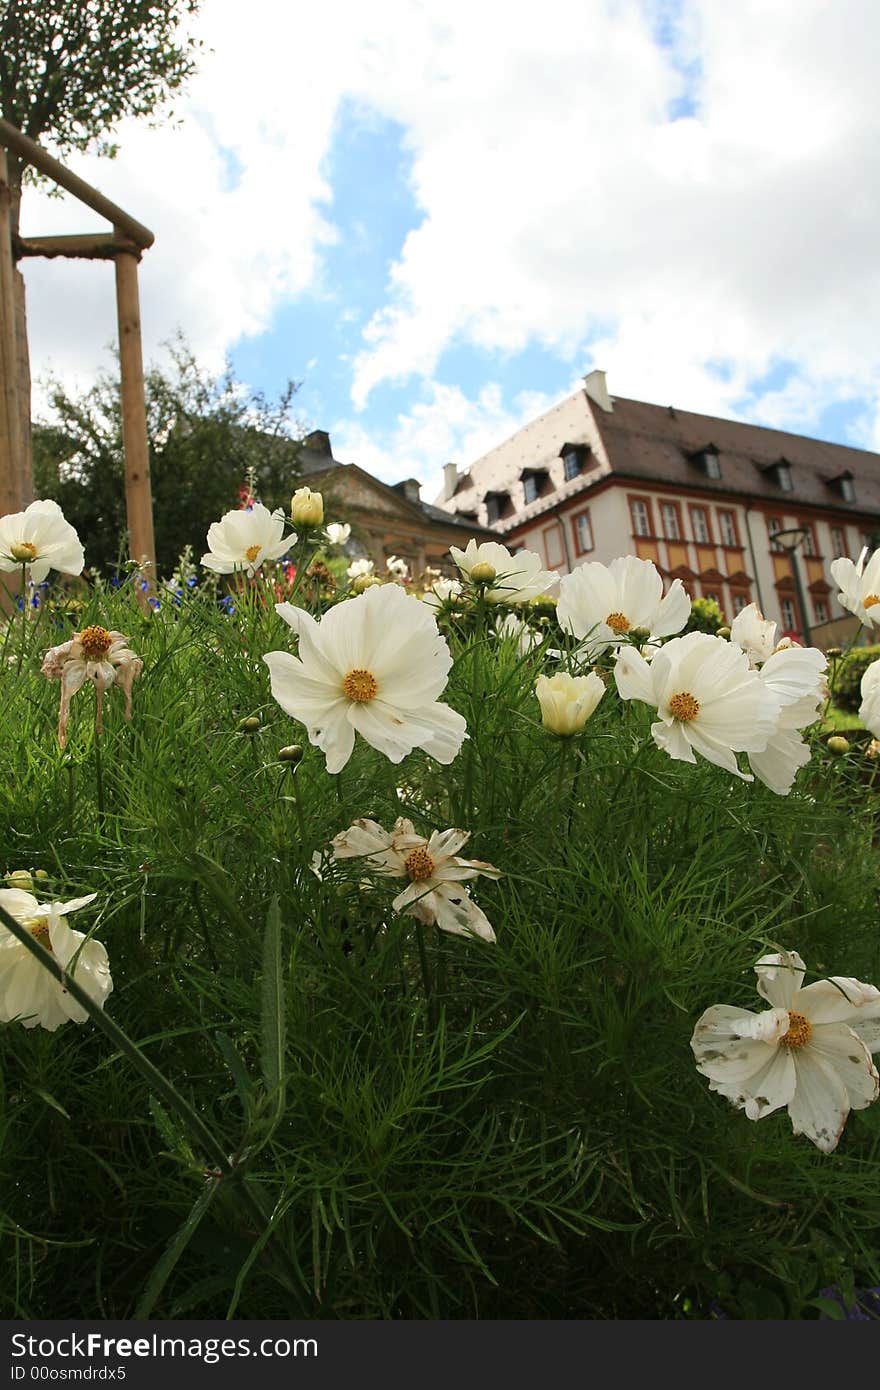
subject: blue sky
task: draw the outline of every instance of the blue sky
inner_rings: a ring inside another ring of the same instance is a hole
[[[227,353],[241,379],[274,395],[291,376],[303,384],[294,406],[304,426],[330,430],[337,452],[390,479],[418,475],[432,496],[447,458],[466,464],[564,395],[594,366],[606,369],[612,394],[740,418],[865,447],[880,448],[880,280],[875,247],[880,213],[879,122],[872,55],[880,46],[880,8],[870,0],[846,0],[847,22],[820,0],[545,0],[540,8],[450,0],[437,13],[419,0],[388,0],[369,14],[353,0],[329,0],[307,12],[275,0],[253,0],[246,30],[237,0],[204,0],[199,22],[206,52],[176,127],[120,129],[118,160],[77,159],[75,167],[157,231],[142,268],[143,324],[148,358],[180,328],[205,362],[219,366]],[[61,268],[57,264],[27,269],[34,377],[50,369],[71,383],[86,384],[106,358],[113,333],[112,291],[104,267]],[[82,209],[29,195],[25,231],[84,231]]]

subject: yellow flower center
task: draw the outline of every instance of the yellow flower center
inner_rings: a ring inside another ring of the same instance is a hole
[[[83,655],[88,660],[99,660],[107,656],[112,640],[110,632],[104,627],[99,625],[90,625],[81,631],[78,636]]]
[[[863,607],[866,609],[880,603],[880,595],[872,593],[866,596],[863,601]]]
[[[412,850],[405,860],[404,866],[412,881],[419,882],[428,880],[434,872],[435,867],[434,860],[425,847],[419,846]]]
[[[804,1015],[798,1012],[789,1010],[789,1025],[788,1030],[780,1039],[780,1044],[788,1048],[802,1048],[809,1042],[813,1029],[811,1021]]]
[[[245,549],[245,557],[249,563],[253,563],[257,558],[260,552],[261,546],[258,544],[254,544]]]
[[[360,703],[367,702],[375,698],[378,692],[378,684],[371,672],[360,668],[356,668],[348,672],[342,683],[343,691],[350,700]]]
[[[46,950],[51,951],[51,944],[49,932],[49,921],[47,916],[28,918],[22,924],[40,943]]]
[[[624,635],[628,633],[630,629],[630,622],[626,615],[620,612],[615,611],[606,616],[605,622],[617,635]]]
[[[11,558],[21,563],[30,563],[36,558],[38,553],[37,548],[33,543],[22,541],[12,545],[10,552]]]
[[[701,707],[699,701],[689,692],[685,691],[674,694],[669,700],[668,707],[673,718],[681,722],[689,722],[695,719],[699,713]]]

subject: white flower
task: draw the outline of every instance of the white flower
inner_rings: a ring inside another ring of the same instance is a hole
[[[103,692],[115,684],[123,690],[125,697],[125,719],[131,719],[132,685],[143,669],[143,662],[127,645],[128,640],[122,633],[91,624],[66,642],[50,649],[44,657],[40,671],[48,678],[61,680],[61,698],[59,716],[58,737],[61,748],[65,746],[70,700],[88,679],[94,684],[96,693],[96,728],[100,733]]]
[[[662,577],[652,562],[628,555],[614,559],[608,566],[598,562],[586,562],[561,579],[557,613],[560,624],[578,639],[589,639],[584,645],[596,656],[625,637],[634,629],[642,629],[649,633],[651,641],[677,633],[685,627],[690,614],[691,602],[679,579],[675,579],[664,598]]]
[[[401,579],[405,578],[408,572],[408,566],[405,559],[390,555],[386,561],[386,568],[389,573]]]
[[[272,513],[261,503],[254,503],[253,508],[232,510],[226,513],[219,522],[212,523],[207,534],[208,552],[202,556],[201,562],[204,567],[219,574],[230,574],[242,569],[251,579],[264,562],[280,558],[296,540],[295,532],[284,536],[285,517],[279,509]]]
[[[871,663],[866,669],[860,682],[861,704],[859,710],[859,717],[864,725],[876,738],[880,738],[880,659]]]
[[[462,584],[457,580],[445,577],[439,577],[421,596],[422,601],[436,610],[440,608],[445,601],[458,598],[462,593]]]
[[[467,733],[464,717],[436,699],[446,686],[452,658],[428,607],[396,585],[381,585],[336,605],[318,623],[306,612],[287,603],[276,604],[276,610],[299,636],[299,656],[276,650],[263,656],[270,670],[273,696],[286,712],[306,725],[311,743],[325,751],[328,772],[338,773],[351,757],[356,732],[396,764],[417,746],[445,765],[453,762]]]
[[[622,699],[637,699],[654,706],[660,717],[650,728],[655,743],[673,758],[695,763],[695,752],[747,781],[753,779],[738,768],[734,752],[763,752],[779,724],[780,698],[750,667],[746,654],[723,639],[695,631],[667,642],[648,663],[633,647],[620,648],[615,667],[615,680]]]
[[[32,584],[40,584],[52,568],[64,574],[79,575],[84,567],[84,551],[74,527],[67,522],[59,505],[51,500],[38,500],[31,503],[25,511],[0,517],[0,571],[13,572],[26,564]]]
[[[307,487],[301,487],[294,492],[291,501],[291,518],[294,524],[305,526],[320,525],[323,521],[323,495],[319,492],[313,492]]]
[[[371,576],[374,571],[374,563],[371,559],[365,558],[361,558],[352,561],[348,567],[346,572],[349,579],[353,580],[359,578]]]
[[[880,626],[880,549],[874,551],[869,560],[867,547],[862,550],[857,564],[845,557],[836,558],[830,565],[830,573],[840,588],[838,599],[841,605],[854,614],[867,626]]]
[[[461,883],[479,875],[498,879],[500,871],[484,861],[467,861],[457,856],[469,837],[469,832],[456,829],[433,832],[429,838],[417,834],[411,821],[400,817],[389,833],[372,820],[359,819],[347,830],[334,837],[332,845],[334,859],[357,858],[383,876],[409,878],[409,884],[393,901],[393,910],[411,915],[427,924],[435,923],[441,930],[464,936],[477,936],[489,943],[496,940],[494,931],[481,909],[472,901]]]
[[[756,965],[758,993],[773,1007],[758,1014],[735,1006],[715,1005],[705,1011],[696,1025],[691,1043],[699,1071],[710,1079],[710,1089],[727,1097],[753,1121],[786,1106],[795,1134],[803,1133],[824,1152],[830,1153],[837,1145],[850,1109],[864,1109],[878,1097],[878,1075],[869,1053],[880,1045],[880,990],[848,977],[833,977],[802,988],[805,964],[797,952],[783,952],[764,956]]]
[[[57,902],[40,904],[32,894],[19,889],[1,889],[0,907],[34,935],[97,1004],[102,1006],[113,987],[106,948],[102,944],[69,927],[65,915],[93,902],[95,893],[63,903]],[[0,1022],[20,1021],[27,1029],[39,1025],[52,1032],[69,1020],[82,1024],[88,1017],[86,1012],[4,925],[0,922]]]
[[[776,728],[763,750],[749,751],[748,760],[754,774],[777,795],[788,795],[798,769],[810,761],[810,750],[799,732],[815,721],[828,694],[824,676],[827,665],[826,655],[817,649],[792,645],[779,647],[764,663],[758,673],[760,680],[779,702],[779,711]]]
[[[466,579],[486,585],[485,598],[491,602],[521,603],[545,593],[558,582],[558,572],[542,570],[540,557],[535,552],[523,551],[512,554],[501,544],[494,542],[478,543],[471,538],[464,552],[451,545],[449,553]]]
[[[768,659],[776,648],[776,638],[777,624],[773,621],[765,619],[757,604],[751,603],[741,610],[732,621],[729,640],[746,652],[752,665],[759,665]]]
[[[329,542],[335,546],[343,546],[349,538],[351,533],[351,526],[348,524],[336,523],[331,523],[326,526],[326,531]]]
[[[525,656],[541,644],[542,639],[540,635],[516,614],[511,613],[505,615],[500,623],[496,624],[496,635],[500,640],[511,639],[515,641],[519,656]]]
[[[541,708],[542,722],[545,728],[560,736],[570,736],[581,730],[605,693],[605,685],[601,678],[594,672],[584,676],[574,676],[564,673],[558,673],[551,677],[540,675],[536,683],[535,692]]]

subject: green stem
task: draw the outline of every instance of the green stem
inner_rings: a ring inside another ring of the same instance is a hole
[[[424,936],[424,930],[422,922],[416,919],[416,935],[423,983],[428,1010],[429,1022],[432,1029],[436,1027],[437,1020],[436,1013],[436,1000],[432,975],[430,968]]]
[[[99,831],[103,835],[105,827],[105,810],[101,745],[101,736],[96,724],[95,735],[95,761],[97,802]]]
[[[300,835],[300,846],[304,850],[307,840],[307,835],[304,814],[297,781],[297,772],[295,767],[291,767],[291,779],[293,797]]]

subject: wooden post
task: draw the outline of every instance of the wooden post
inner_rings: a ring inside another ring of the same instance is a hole
[[[0,516],[21,510],[21,442],[17,387],[18,371],[15,325],[14,269],[12,260],[10,211],[11,203],[6,150],[0,145]]]
[[[138,257],[135,252],[119,251],[115,258],[121,385],[123,436],[130,557],[144,570],[151,587],[155,580],[155,554],[146,416],[137,270]],[[117,227],[114,234],[121,237],[125,233]]]

